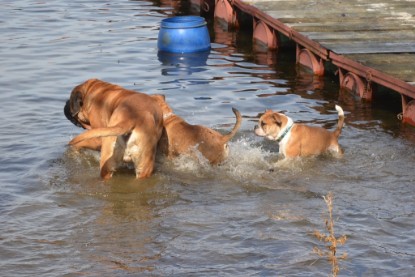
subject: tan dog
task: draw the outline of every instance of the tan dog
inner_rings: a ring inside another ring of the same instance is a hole
[[[232,109],[236,117],[236,123],[230,133],[223,135],[218,132],[206,127],[198,125],[192,125],[183,120],[182,118],[174,114],[172,109],[165,101],[164,95],[152,95],[158,100],[163,112],[164,122],[164,131],[161,139],[159,145],[160,150],[170,158],[183,154],[187,154],[196,155],[195,150],[199,151],[211,164],[215,165],[219,164],[225,160],[229,153],[228,141],[234,136],[240,127],[242,118],[238,110]]]
[[[284,155],[287,158],[291,158],[301,156],[307,156],[318,155],[328,151],[333,153],[342,154],[342,151],[338,143],[338,138],[341,133],[344,121],[344,113],[341,107],[337,105],[335,107],[339,116],[337,129],[332,132],[320,127],[313,127],[302,124],[297,124],[293,123],[292,119],[282,114],[268,110],[259,118],[259,123],[255,128],[255,134],[262,137],[279,142],[279,153]]]
[[[91,79],[75,87],[65,108],[65,115],[75,124],[88,130],[72,139],[69,144],[77,148],[88,148],[97,150],[101,149],[100,167],[102,179],[109,179],[123,159],[134,163],[137,178],[145,178],[150,176],[153,172],[157,146],[163,130],[163,115],[160,107],[154,97],[123,88],[119,86],[95,79]]]

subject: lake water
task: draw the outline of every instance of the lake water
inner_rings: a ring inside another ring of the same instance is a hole
[[[329,262],[313,253],[313,247],[326,247],[312,233],[317,230],[324,233],[327,210],[322,196],[334,193],[335,233],[349,237],[346,244],[337,248],[337,256],[347,252],[348,258],[340,262],[340,276],[412,276],[415,268],[415,129],[400,123],[396,118],[400,108],[400,99],[392,95],[382,102],[378,97],[374,103],[364,103],[339,90],[336,77],[331,74],[320,80],[296,70],[293,51],[282,50],[277,53],[259,53],[252,51],[251,39],[242,32],[225,31],[211,21],[212,47],[206,61],[194,59],[191,67],[182,61],[167,61],[157,53],[157,35],[160,21],[169,16],[186,13],[188,6],[178,1],[101,1],[85,0],[63,1],[3,0],[0,12],[0,104],[0,183],[0,276],[328,276],[332,270]],[[63,108],[73,86],[94,77],[147,93],[163,93],[177,114],[194,124],[202,124],[226,133],[235,122],[231,107],[239,109],[244,117],[242,127],[230,144],[230,157],[223,166],[213,167],[183,158],[172,161],[158,160],[156,173],[146,181],[137,181],[131,171],[122,172],[106,183],[99,178],[99,154],[92,151],[74,152],[66,143],[82,131],[64,117]],[[334,104],[342,105],[346,114],[346,123],[339,141],[346,153],[342,159],[326,157],[276,164],[278,149],[276,144],[255,136],[253,130],[258,114],[269,108],[284,112],[298,121],[333,129],[337,121]]]

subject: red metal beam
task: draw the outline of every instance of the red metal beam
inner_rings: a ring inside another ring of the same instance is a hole
[[[342,55],[339,55],[333,52],[330,52],[329,57],[334,65],[345,70],[356,74],[369,81],[376,83],[400,93],[413,99],[415,99],[415,86],[411,85],[404,81],[394,77],[372,68],[368,67]]]

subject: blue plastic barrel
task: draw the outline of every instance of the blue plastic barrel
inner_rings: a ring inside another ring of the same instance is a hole
[[[159,51],[162,51],[176,53],[188,53],[210,50],[210,38],[205,19],[199,16],[177,16],[175,17],[167,18],[162,20],[158,37],[158,45]]]

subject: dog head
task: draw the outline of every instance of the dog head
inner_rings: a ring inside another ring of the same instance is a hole
[[[64,109],[64,113],[68,120],[69,120],[75,125],[82,128],[87,129],[91,129],[88,117],[86,111],[88,105],[88,101],[87,96],[89,89],[93,84],[99,80],[94,79],[90,79],[74,88],[71,93],[70,98],[66,103]]]
[[[75,114],[71,111],[70,104],[70,100],[67,100],[67,101],[64,107],[64,113],[67,119],[72,122],[75,126],[79,127],[83,127],[77,119],[77,114]]]
[[[266,110],[264,114],[259,118],[258,124],[254,129],[256,135],[259,136],[265,137],[270,140],[277,140],[280,132],[286,126],[288,121],[288,117],[280,113],[274,112],[271,110]]]

